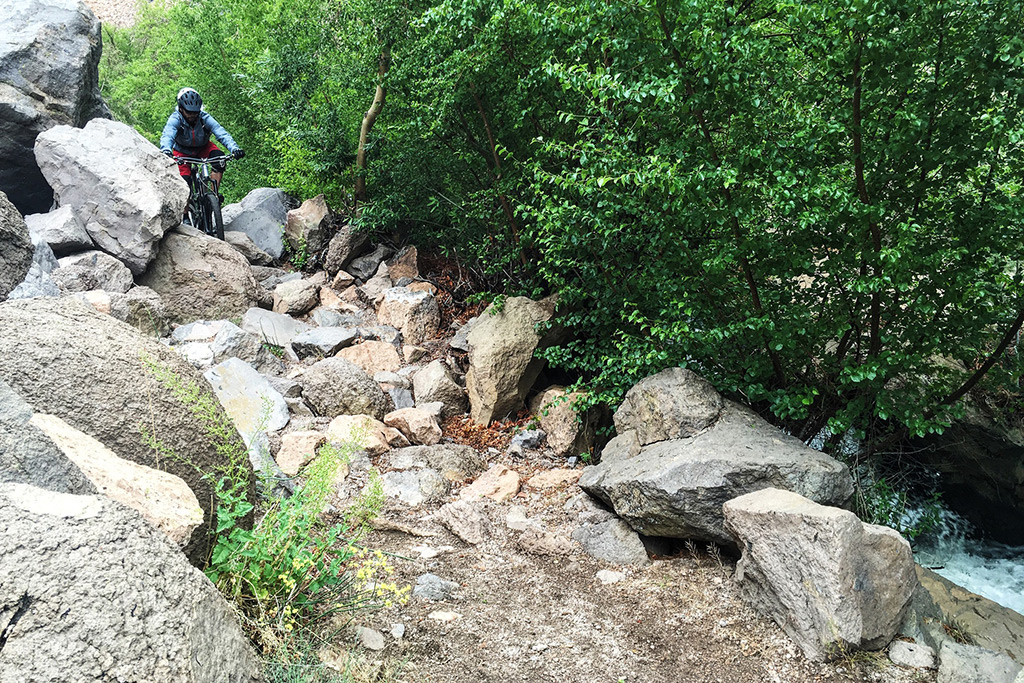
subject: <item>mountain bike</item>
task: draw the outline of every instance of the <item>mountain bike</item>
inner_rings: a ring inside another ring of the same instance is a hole
[[[180,165],[187,165],[191,172],[192,181],[190,194],[186,208],[186,214],[192,226],[211,236],[224,240],[224,229],[218,183],[211,176],[211,169],[214,163],[226,163],[233,158],[226,155],[206,159],[180,156],[174,159]]]

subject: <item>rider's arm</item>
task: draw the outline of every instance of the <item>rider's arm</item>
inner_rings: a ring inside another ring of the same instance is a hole
[[[180,125],[180,114],[176,108],[168,119],[162,132],[159,146],[161,150],[172,150],[174,139]]]
[[[218,140],[227,147],[229,152],[234,152],[240,148],[228,132],[208,113],[202,112],[201,116],[203,121],[204,126],[208,128]]]

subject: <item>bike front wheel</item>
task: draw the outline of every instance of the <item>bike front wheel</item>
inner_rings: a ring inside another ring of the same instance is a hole
[[[205,195],[204,199],[205,229],[207,233],[224,241],[224,228],[220,203],[217,193],[210,192]]]

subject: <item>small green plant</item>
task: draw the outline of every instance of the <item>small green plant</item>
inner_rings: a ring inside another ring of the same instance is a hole
[[[212,471],[198,471],[213,486],[217,510],[214,543],[205,573],[238,609],[248,635],[266,652],[274,653],[285,662],[297,641],[293,636],[332,614],[356,610],[380,594],[366,591],[362,575],[352,569],[365,564],[356,558],[366,553],[355,545],[368,520],[377,514],[384,496],[379,476],[372,474],[368,493],[335,524],[327,525],[321,519],[338,471],[358,446],[354,443],[321,446],[314,461],[304,470],[304,481],[290,497],[271,501],[253,529],[244,528],[243,521],[254,509],[248,498],[250,473],[247,448],[214,396],[192,381],[185,380],[152,360],[144,360],[147,370],[197,418],[210,442],[216,446],[221,464]],[[142,427],[145,441],[162,457],[188,461],[166,447],[150,428]]]
[[[262,344],[263,348],[267,349],[269,352],[278,358],[283,358],[285,352],[283,347],[269,343],[264,341]]]
[[[855,493],[856,511],[859,517],[867,523],[883,525],[894,529],[912,543],[922,535],[938,528],[941,522],[941,502],[939,493],[933,493],[922,503],[912,506],[907,491],[897,489],[884,478],[872,478],[869,473],[858,478]]]
[[[282,227],[282,234],[284,246],[284,250],[289,263],[297,270],[303,270],[310,262],[310,256],[307,241],[305,235],[300,235],[296,241],[298,243],[294,245],[287,235]]]
[[[478,292],[470,295],[466,297],[466,304],[472,305],[483,302],[489,305],[488,311],[489,315],[499,315],[503,310],[508,296],[504,294],[489,292]]]

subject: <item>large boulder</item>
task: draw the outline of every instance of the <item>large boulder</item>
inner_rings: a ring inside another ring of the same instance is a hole
[[[56,492],[76,494],[97,494],[97,488],[89,479],[40,428],[31,422],[35,412],[6,382],[0,380],[0,483],[24,483]]]
[[[268,254],[275,260],[280,260],[284,252],[283,232],[287,223],[288,211],[296,206],[297,202],[282,190],[275,188],[258,188],[249,192],[240,203],[232,204],[223,208],[222,214],[226,231],[238,231],[247,234],[257,247]]]
[[[484,425],[525,408],[524,400],[544,365],[544,361],[535,357],[535,351],[547,341],[536,330],[537,326],[549,320],[553,313],[553,307],[548,301],[536,302],[524,297],[508,298],[500,308],[492,304],[479,319],[468,335],[469,355],[469,367],[466,377],[466,384],[470,405],[470,415],[474,421]]]
[[[91,118],[110,116],[100,96],[98,84],[98,66],[101,54],[101,37],[100,22],[80,0],[5,0],[0,17],[0,111],[0,191],[9,194],[22,214],[47,212],[52,204],[53,193],[36,164],[32,153],[37,135],[56,125],[84,126]]]
[[[142,364],[148,359],[179,378],[196,383],[206,393],[205,381],[173,350],[128,325],[100,313],[72,297],[57,299],[29,299],[0,303],[0,381],[4,380],[38,412],[56,415],[75,428],[95,438],[120,457],[147,466],[165,470],[185,480],[204,508],[206,524],[194,534],[186,552],[196,563],[206,558],[210,540],[207,531],[213,515],[212,489],[198,472],[211,472],[226,462],[206,433],[202,422],[175,398],[171,389],[156,380]],[[149,447],[140,430],[144,426],[179,458],[162,458]],[[211,392],[208,399],[217,402]]]
[[[134,284],[131,272],[122,262],[107,253],[97,250],[91,250],[58,259],[59,268],[51,272],[51,278],[63,292],[83,292],[95,290],[102,290],[112,293],[125,294]]]
[[[145,334],[155,337],[163,337],[170,333],[170,326],[162,300],[159,295],[148,287],[136,286],[124,293],[110,292],[102,290],[93,290],[73,295],[87,303],[101,313],[110,315],[116,319],[129,324]]]
[[[4,193],[0,192],[0,300],[2,300],[24,280],[32,264],[35,249],[25,222],[21,215]]]
[[[260,680],[258,661],[238,623],[237,616],[209,580],[186,561],[175,545],[133,510],[101,496],[80,496],[51,492],[22,484],[0,484],[0,628],[4,645],[0,652],[0,683],[31,681],[190,681],[196,683],[246,683]]]
[[[155,257],[164,233],[179,224],[188,196],[188,188],[170,161],[160,153],[159,149],[126,124],[104,119],[93,119],[82,129],[59,125],[39,135],[35,144],[35,155],[43,174],[53,188],[59,204],[70,206],[98,248],[120,259],[136,275],[141,274]]]
[[[578,484],[585,490],[611,505],[617,514],[639,532],[646,535],[703,539],[729,545],[732,539],[723,528],[721,504],[740,495],[770,487],[793,491],[825,505],[846,506],[853,495],[852,477],[846,466],[786,435],[744,407],[727,401],[722,414],[712,427],[691,437],[658,442],[641,448],[636,440],[634,430],[618,437],[605,448],[600,464],[585,469]],[[632,448],[617,448],[632,435]],[[605,456],[611,450],[619,457]]]
[[[895,636],[918,582],[908,541],[890,528],[862,523],[851,511],[819,505],[795,493],[774,489],[765,489],[730,500],[724,506],[726,525],[743,552],[735,573],[745,600],[777,622],[811,660],[822,661],[856,650],[882,649]]]
[[[613,418],[618,434],[634,429],[642,446],[665,440],[691,437],[714,424],[723,411],[723,401],[717,391],[704,379],[690,370],[676,367],[665,370],[642,380],[629,390]]]
[[[155,291],[162,297],[168,317],[174,322],[185,323],[200,319],[229,318],[242,315],[257,303],[257,285],[250,266],[243,256],[227,244],[187,226],[180,226],[165,236],[158,256],[139,282]]]
[[[317,362],[306,371],[300,380],[303,387],[303,396],[319,415],[333,418],[340,415],[369,415],[380,421],[384,416],[387,406],[387,400],[380,386],[363,370],[352,362],[339,357],[332,357]]]

